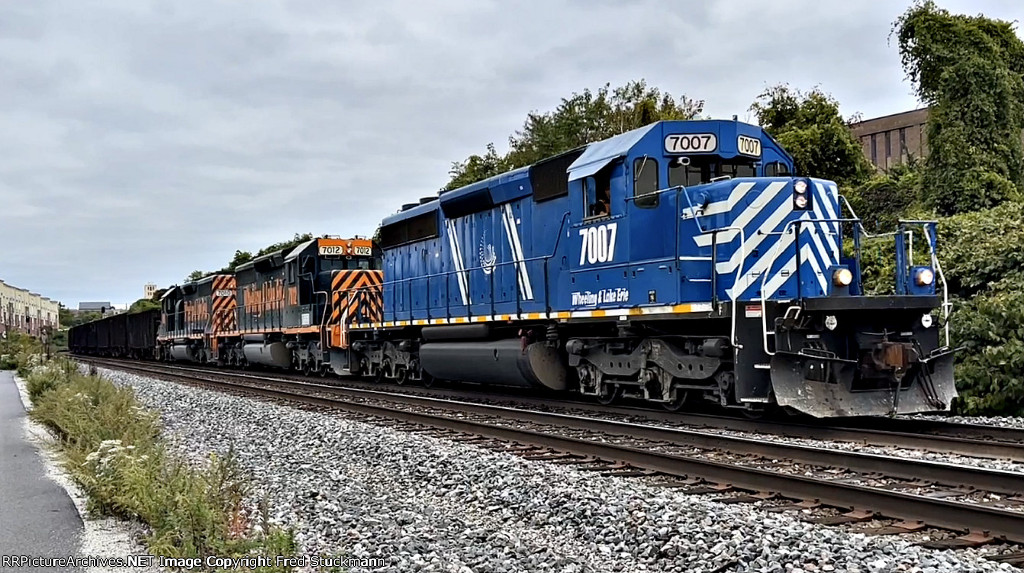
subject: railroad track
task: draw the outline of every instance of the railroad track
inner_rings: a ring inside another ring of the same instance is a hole
[[[336,386],[279,377],[163,366],[89,360],[99,365],[338,410],[406,425],[406,430],[453,433],[458,440],[500,441],[499,447],[532,458],[585,465],[614,475],[660,475],[675,478],[673,484],[698,492],[739,491],[732,501],[774,499],[791,502],[782,508],[826,506],[843,510],[844,514],[819,520],[826,523],[865,521],[881,517],[903,520],[881,532],[913,532],[929,526],[967,535],[930,544],[934,546],[978,545],[996,538],[1024,544],[1024,498],[1014,497],[1024,491],[1024,474],[856,452],[769,442],[697,431],[573,415]]]
[[[379,383],[349,379],[329,378],[324,383],[336,387],[394,392],[410,395],[560,412],[608,417],[624,421],[664,424],[673,427],[734,431],[807,440],[845,442],[879,447],[909,449],[935,453],[1024,462],[1024,430],[930,420],[895,418],[873,418],[826,420],[753,420],[721,415],[674,412],[624,405],[607,406],[576,400],[567,400],[556,397],[538,397],[511,393],[477,392],[447,388],[428,388]],[[306,377],[285,372],[247,374],[236,371],[236,375],[264,376],[297,381],[309,381]],[[205,374],[224,374],[232,371],[192,366],[176,366]]]

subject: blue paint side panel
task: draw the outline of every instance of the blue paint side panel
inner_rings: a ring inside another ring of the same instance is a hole
[[[736,298],[746,301],[759,300],[763,288],[769,298],[777,300],[829,295],[831,271],[839,264],[841,239],[838,223],[821,221],[839,216],[838,190],[833,182],[810,179],[761,176],[764,162],[778,161],[792,170],[792,160],[759,127],[731,121],[660,122],[630,135],[630,146],[605,146],[600,170],[568,182],[568,194],[536,203],[529,168],[522,168],[442,195],[438,200],[389,217],[386,224],[412,219],[440,205],[436,236],[421,241],[385,248],[384,321],[395,321],[593,309],[675,305]],[[730,179],[687,187],[668,187],[670,162],[678,155],[666,150],[666,137],[686,133],[713,133],[717,139],[717,157],[743,157],[736,144],[741,136],[759,139],[762,145],[758,177]],[[609,177],[610,215],[586,218],[586,182],[600,172]],[[658,174],[657,200],[638,201],[633,195],[634,161],[648,161]],[[795,181],[807,183],[810,206],[806,210],[794,207]]]

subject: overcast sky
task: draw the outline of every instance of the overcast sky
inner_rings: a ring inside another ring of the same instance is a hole
[[[889,37],[892,23],[907,5],[897,1],[752,0],[680,1],[517,1],[466,0],[361,2],[218,0],[36,0],[0,2],[0,279],[76,306],[82,299],[128,303],[142,296],[143,283],[174,284],[193,270],[223,267],[236,249],[255,250],[299,232],[340,235],[371,235],[380,219],[408,201],[432,194],[447,182],[450,164],[495,142],[501,151],[530,110],[548,110],[574,91],[641,78],[670,93],[704,100],[710,116],[749,118],[748,105],[767,86],[785,81],[804,90],[817,85],[840,100],[844,116],[860,113],[867,118],[917,107]],[[1013,20],[1024,15],[1020,0],[939,0],[942,7]]]

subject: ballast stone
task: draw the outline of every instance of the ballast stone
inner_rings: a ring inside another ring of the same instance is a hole
[[[359,422],[333,416],[122,373],[106,373],[112,380],[133,386],[143,403],[160,410],[166,428],[180,449],[198,461],[212,451],[222,454],[232,449],[254,479],[253,508],[266,495],[272,509],[272,522],[294,528],[301,553],[384,558],[387,566],[366,571],[512,571],[669,571],[707,573],[726,566],[733,571],[924,571],[931,567],[934,573],[1008,571],[971,550],[959,552],[929,550],[892,537],[873,537],[802,522],[788,515],[768,513],[750,505],[728,505],[627,479],[606,477]]]

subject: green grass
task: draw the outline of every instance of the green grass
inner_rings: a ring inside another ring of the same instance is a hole
[[[119,387],[101,377],[79,373],[75,364],[65,359],[56,359],[32,371],[26,382],[35,406],[31,417],[53,429],[59,437],[66,467],[88,494],[90,511],[141,521],[149,526],[148,545],[152,554],[174,557],[225,557],[294,555],[295,547],[292,532],[269,527],[265,502],[255,516],[244,512],[244,501],[250,494],[250,484],[231,451],[225,456],[210,455],[204,464],[194,464],[171,450],[162,437],[158,415],[142,407],[130,388]],[[286,569],[266,568],[257,571],[280,571]]]

